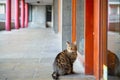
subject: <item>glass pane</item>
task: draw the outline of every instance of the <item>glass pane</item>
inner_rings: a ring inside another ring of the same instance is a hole
[[[108,68],[109,80],[120,80],[117,76],[120,76],[120,1],[118,0],[109,0],[108,5],[108,22],[109,20],[108,25]]]
[[[5,4],[0,4],[0,14],[5,14]]]

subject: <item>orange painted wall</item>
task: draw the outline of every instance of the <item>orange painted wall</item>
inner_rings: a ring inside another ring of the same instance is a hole
[[[94,25],[93,22],[94,18],[93,11],[93,0],[86,0],[86,4],[84,5],[86,5],[85,10],[85,74],[93,74],[93,63],[94,65],[93,58],[94,58],[93,55],[93,29]]]

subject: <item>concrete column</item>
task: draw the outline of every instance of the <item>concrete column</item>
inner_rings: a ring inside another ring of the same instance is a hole
[[[12,30],[11,29],[11,0],[6,0],[6,25],[5,29],[8,31]]]
[[[80,53],[84,54],[84,15],[85,17],[84,12],[85,12],[84,9],[85,0],[77,0],[77,7],[76,5],[77,8],[76,17],[77,15],[76,20],[76,25],[77,37],[77,41],[78,49]]]
[[[53,5],[53,28],[56,34],[57,32],[58,34],[58,0],[54,0]]]
[[[21,0],[21,28],[24,28],[25,24],[25,1],[23,0]]]
[[[28,27],[28,18],[29,16],[28,13],[29,15],[28,10],[28,3],[26,3],[25,6],[25,27]]]
[[[15,29],[19,29],[20,25],[19,27],[19,0],[15,0]]]
[[[71,12],[72,8],[71,9],[72,5],[71,2],[72,4],[72,0],[62,0],[62,49],[66,49],[66,41],[70,41],[71,43],[72,30],[71,32],[72,28],[72,19],[71,21],[72,17],[71,18],[72,15],[71,13],[72,11]]]

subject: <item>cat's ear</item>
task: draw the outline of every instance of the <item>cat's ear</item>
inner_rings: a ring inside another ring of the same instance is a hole
[[[66,43],[67,46],[71,44],[70,43],[68,40]]]

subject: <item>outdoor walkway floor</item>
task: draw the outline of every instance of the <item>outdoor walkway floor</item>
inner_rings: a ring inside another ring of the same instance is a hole
[[[41,28],[24,28],[26,29],[13,30],[9,32],[10,31],[0,31],[0,80],[52,80],[51,74],[53,70],[52,69],[52,64],[55,57],[61,50],[61,41],[60,36],[59,34],[55,34],[53,30],[48,28],[47,29]],[[83,74],[77,74],[75,75],[70,75],[61,77],[61,80],[94,80],[94,78],[90,76],[86,76]]]

